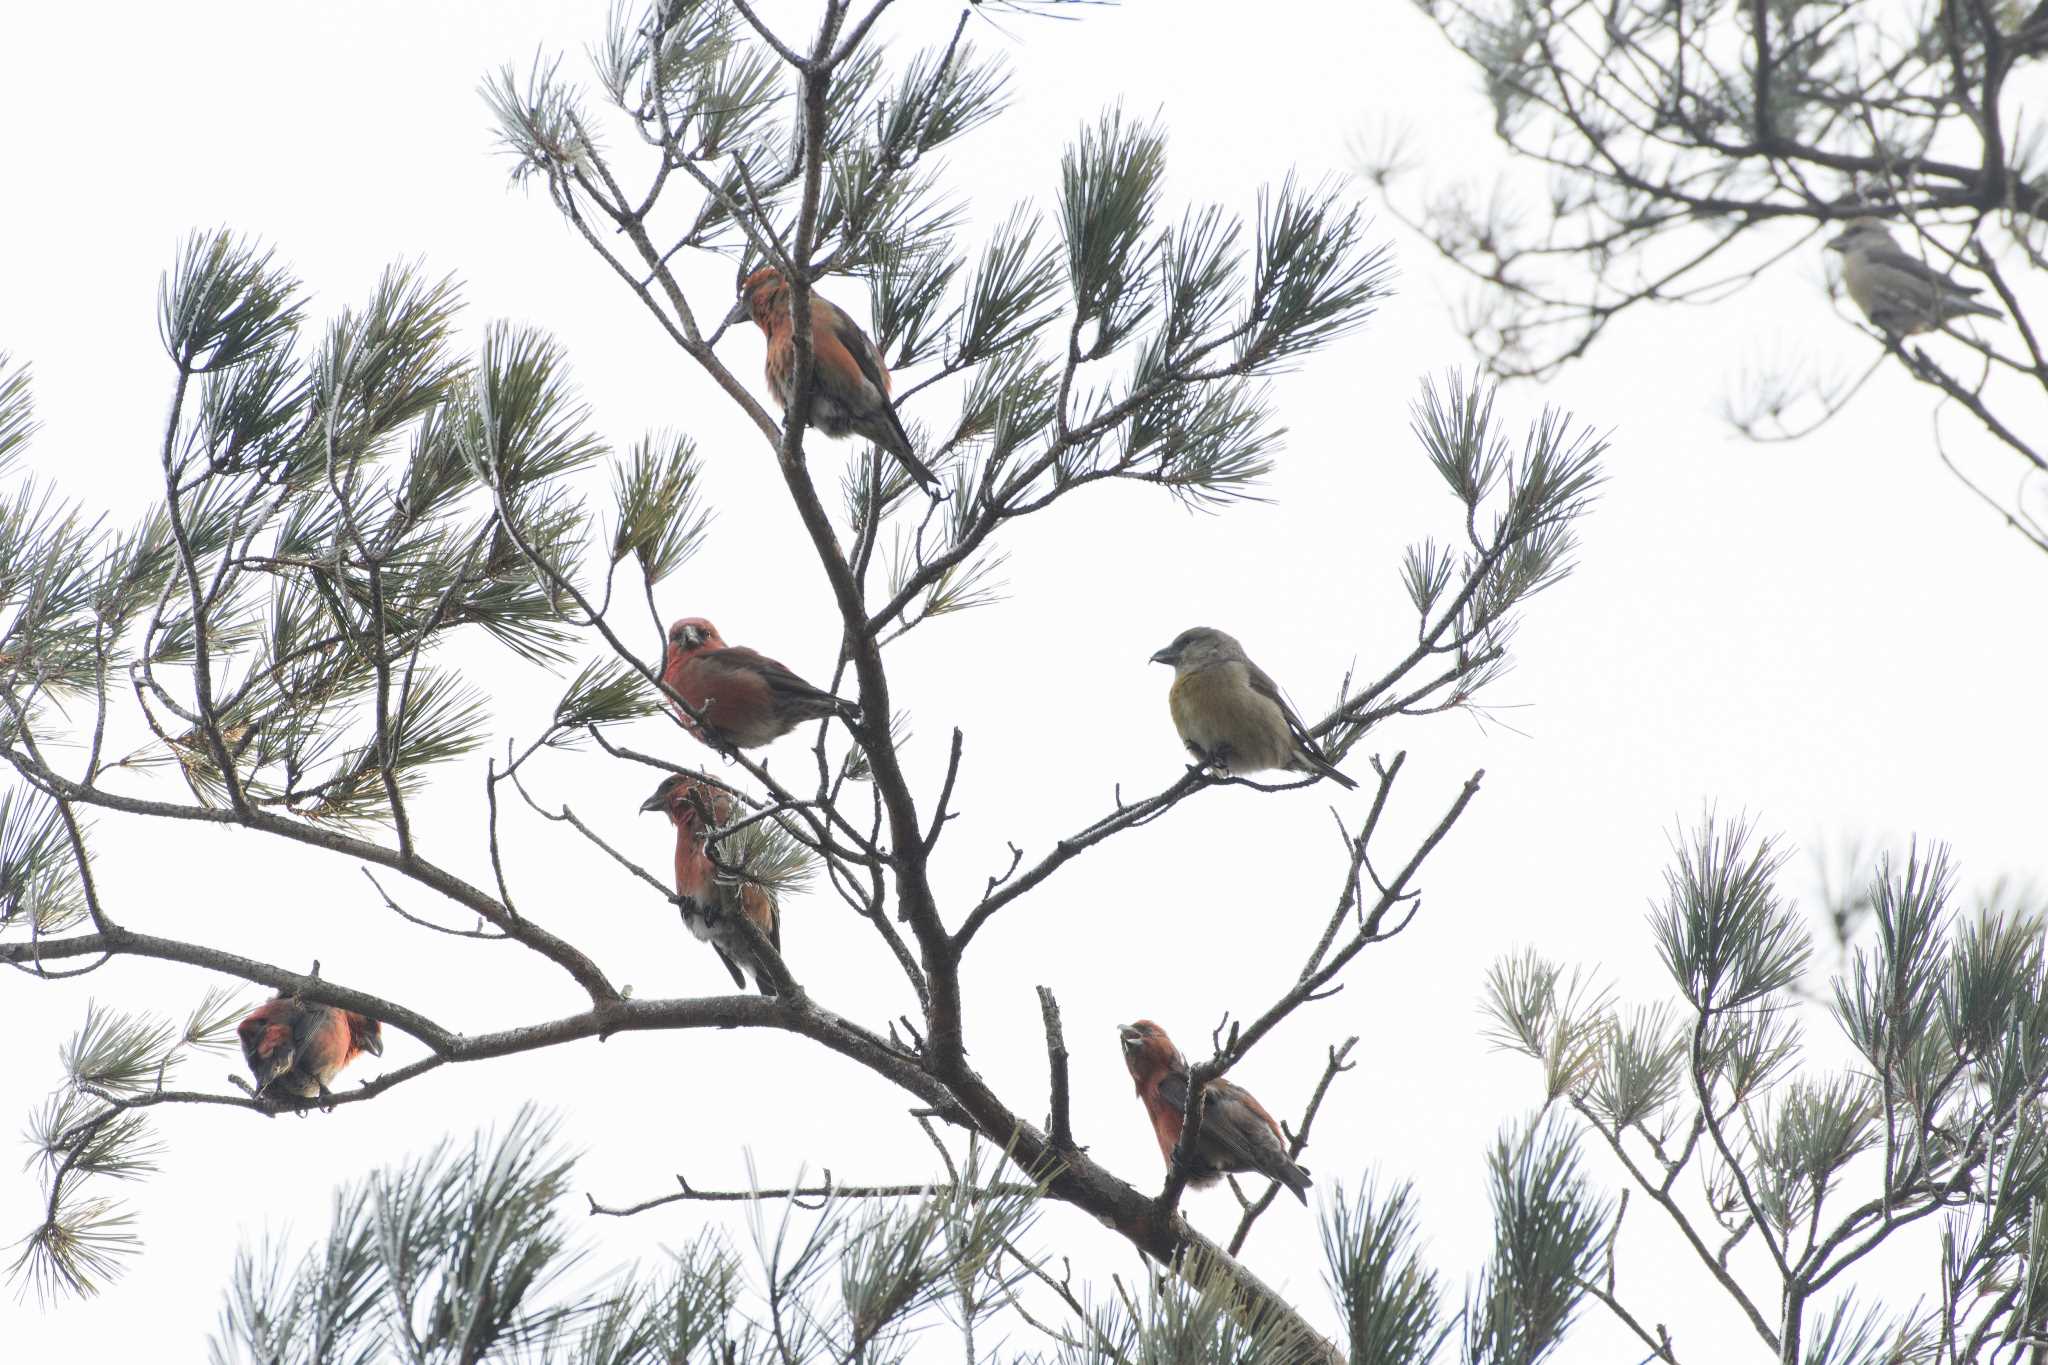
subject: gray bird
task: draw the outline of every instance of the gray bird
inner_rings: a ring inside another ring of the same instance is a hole
[[[1169,693],[1170,712],[1180,737],[1196,760],[1235,775],[1283,769],[1326,776],[1349,789],[1357,784],[1334,767],[1317,746],[1270,677],[1251,661],[1235,638],[1219,630],[1199,626],[1184,631],[1150,659],[1172,666],[1176,674]]]
[[[1842,254],[1842,281],[1850,296],[1873,324],[1892,336],[1907,336],[1938,329],[1945,321],[1968,315],[2002,318],[2002,311],[1971,299],[1982,290],[1959,284],[1899,247],[1883,224],[1872,218],[1854,219],[1825,249]]]

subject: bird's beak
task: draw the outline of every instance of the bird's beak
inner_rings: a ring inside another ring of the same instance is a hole
[[[1177,656],[1172,647],[1168,646],[1159,650],[1150,656],[1150,661],[1171,666],[1177,664]]]
[[[1121,1043],[1127,1046],[1139,1042],[1142,1036],[1134,1026],[1128,1025],[1122,1025],[1117,1028]]]
[[[381,1034],[371,1035],[364,1040],[364,1050],[373,1056],[381,1057],[384,1052]]]
[[[639,809],[643,813],[649,812],[664,811],[666,807],[665,793],[658,791],[644,802]]]
[[[1845,236],[1839,236],[1826,244],[1824,250],[1832,252],[1845,253],[1847,249]]]
[[[721,325],[728,327],[736,325],[748,319],[750,315],[749,302],[743,294],[725,316]]]

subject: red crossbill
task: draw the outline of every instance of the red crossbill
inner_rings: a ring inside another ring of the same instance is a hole
[[[811,299],[814,382],[808,424],[833,439],[857,434],[888,450],[929,493],[940,487],[935,473],[918,458],[890,400],[892,378],[876,345],[848,315],[814,290]],[[766,336],[766,380],[778,407],[786,412],[793,396],[795,363],[794,326],[788,285],[778,270],[766,265],[749,275],[726,322],[733,323],[750,316]]]
[[[1238,641],[1227,633],[1203,626],[1187,629],[1150,659],[1172,666],[1176,673],[1169,693],[1170,713],[1180,737],[1196,760],[1235,775],[1282,769],[1326,776],[1348,789],[1357,786],[1325,757],[1271,678],[1247,657]]]
[[[732,796],[687,774],[672,774],[664,780],[640,810],[665,812],[676,827],[675,881],[683,922],[700,941],[710,943],[740,989],[748,985],[740,963],[746,962],[762,995],[775,995],[774,988],[753,965],[745,936],[734,929],[734,917],[744,915],[779,953],[779,912],[772,893],[760,885],[720,878],[706,848],[710,830],[732,820]]]
[[[1873,324],[1896,337],[1933,331],[1949,320],[1971,314],[2002,319],[2002,311],[1971,298],[1982,290],[1959,283],[1899,247],[1883,223],[1869,217],[1852,220],[1843,232],[1827,244],[1826,250],[1843,255],[1842,280],[1847,292]]]
[[[359,1053],[382,1056],[381,1024],[375,1018],[282,994],[256,1008],[240,1022],[237,1031],[260,1098],[315,1098],[330,1102],[329,1082]]]
[[[1248,1091],[1220,1077],[1207,1084],[1200,1129],[1187,1183],[1198,1189],[1212,1185],[1225,1173],[1254,1172],[1282,1183],[1306,1205],[1311,1175],[1289,1157],[1279,1125]],[[1183,1130],[1189,1073],[1186,1060],[1160,1026],[1146,1019],[1118,1027],[1124,1058],[1164,1156],[1170,1165]]]
[[[703,726],[677,708],[685,727],[692,735],[709,743],[749,749],[766,745],[807,721],[837,714],[851,723],[859,719],[857,707],[804,681],[782,664],[747,647],[726,645],[713,625],[703,618],[684,618],[670,626],[661,680],[701,714]]]

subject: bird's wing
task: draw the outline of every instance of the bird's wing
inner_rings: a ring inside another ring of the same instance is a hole
[[[294,1012],[292,1023],[293,1044],[300,1069],[323,1080],[331,1076],[349,1057],[351,1039],[349,1027],[344,1012],[327,1006],[306,1002]]]
[[[1224,1079],[1211,1084],[1203,1129],[1204,1138],[1211,1138],[1246,1167],[1269,1174],[1286,1159],[1276,1121],[1248,1092]]]
[[[834,306],[827,315],[820,316],[823,310],[814,311],[814,320],[826,324],[817,331],[819,359],[839,361],[866,380],[886,403],[891,392],[892,381],[875,344],[849,316]],[[834,357],[833,351],[842,353]]]
[[[700,656],[707,666],[726,671],[750,673],[762,680],[773,693],[786,698],[810,700],[827,700],[838,706],[839,698],[807,682],[784,665],[746,646],[731,646]]]
[[[1244,660],[1249,684],[1255,692],[1271,700],[1280,708],[1289,731],[1300,746],[1319,759],[1324,757],[1319,746],[1311,736],[1277,683],[1249,658]]]
[[[237,1029],[245,1058],[259,1091],[291,1068],[295,1058],[291,1025],[285,1011],[274,1010],[266,1006],[257,1010],[243,1020]]]
[[[877,397],[881,416],[885,419],[891,440],[877,442],[893,448],[892,453],[905,463],[920,484],[929,489],[937,486],[937,477],[930,467],[917,458],[914,447],[891,400],[892,380],[876,345],[849,316],[834,307],[826,319],[827,325],[819,331],[819,360],[822,365],[834,351],[843,352],[843,361],[871,385]]]
[[[1184,1070],[1170,1070],[1157,1084],[1156,1091],[1161,1101],[1170,1107],[1176,1116],[1185,1115],[1188,1091],[1188,1075]]]
[[[1881,271],[1902,274],[1916,283],[1931,285],[1940,291],[1971,295],[1982,292],[1980,288],[1960,284],[1946,274],[1929,266],[1918,258],[1891,243],[1866,248],[1865,254],[1870,265]]]
[[[1908,334],[1927,330],[1952,317],[1976,315],[1997,319],[2004,316],[2000,309],[1972,298],[1979,290],[1884,266],[1865,266],[1860,286],[1853,282],[1850,292],[1874,323],[1887,330],[1902,329]]]
[[[1338,769],[1321,746],[1310,734],[1276,683],[1255,664],[1246,658],[1247,681],[1254,691],[1272,700],[1280,709],[1285,723],[1301,754],[1305,756],[1311,768],[1350,789],[1356,789],[1357,783]]]

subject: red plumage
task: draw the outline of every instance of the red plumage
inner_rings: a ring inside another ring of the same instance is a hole
[[[807,721],[837,714],[852,723],[858,719],[857,707],[810,684],[782,664],[744,646],[727,646],[711,623],[702,618],[684,618],[670,626],[661,680],[701,716],[702,724],[678,707],[683,726],[694,736],[715,747],[753,748],[766,745]]]
[[[1219,1078],[1207,1084],[1201,1127],[1187,1182],[1198,1189],[1212,1185],[1225,1173],[1258,1173],[1283,1184],[1305,1204],[1312,1180],[1307,1170],[1292,1161],[1278,1123],[1251,1094],[1227,1079]],[[1164,1156],[1170,1165],[1184,1127],[1189,1069],[1184,1057],[1161,1027],[1148,1019],[1119,1027],[1124,1058]]]
[[[727,824],[732,818],[731,794],[686,774],[674,774],[665,779],[640,809],[667,813],[676,829],[675,880],[683,922],[699,940],[710,943],[740,988],[747,986],[743,962],[762,995],[776,994],[755,965],[746,936],[733,924],[736,917],[745,916],[776,950],[780,950],[778,907],[772,894],[759,884],[720,879],[706,847],[711,829]]]
[[[329,1087],[335,1076],[359,1054],[382,1055],[381,1024],[375,1018],[282,994],[254,1009],[237,1027],[243,1053],[254,1078],[258,1096],[275,1099],[283,1097],[331,1099]]]
[[[937,475],[918,458],[891,402],[892,378],[878,347],[845,312],[813,290],[811,297],[813,383],[808,425],[835,439],[857,434],[888,450],[929,493],[938,491]],[[729,320],[751,317],[767,338],[765,376],[778,407],[786,413],[793,398],[796,366],[794,328],[789,287],[778,270],[768,265],[748,275]]]

